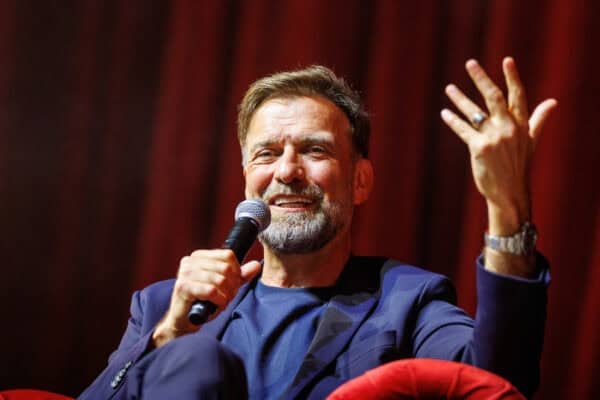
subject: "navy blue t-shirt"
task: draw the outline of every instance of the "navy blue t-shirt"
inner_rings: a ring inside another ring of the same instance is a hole
[[[332,293],[332,288],[284,288],[267,286],[257,281],[234,310],[230,322],[225,330],[222,342],[243,359],[245,365],[248,384],[248,391],[250,399],[273,399],[280,398],[292,383],[314,335],[321,315]]]

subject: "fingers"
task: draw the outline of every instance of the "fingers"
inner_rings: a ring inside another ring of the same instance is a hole
[[[459,88],[452,84],[451,84],[445,87],[445,93],[454,104],[463,114],[470,121],[476,114],[480,113],[485,115],[484,111],[467,97]]]
[[[489,111],[492,116],[503,118],[509,118],[507,104],[505,98],[502,92],[489,77],[477,61],[471,59],[466,62],[466,70],[479,91],[482,95]]]
[[[257,261],[251,261],[241,266],[241,277],[243,282],[245,283],[249,281],[257,275],[260,271],[262,267],[262,265]]]
[[[547,99],[538,105],[533,112],[529,120],[530,131],[530,135],[536,144],[544,124],[548,118],[552,113],[559,103],[554,99]]]
[[[486,106],[490,113],[490,118],[485,122],[483,127],[477,126],[476,121],[473,121],[473,117],[480,113],[486,114],[478,105],[471,100],[453,84],[448,85],[445,90],[446,94],[456,107],[464,114],[466,118],[475,128],[475,132],[488,130],[486,126],[489,122],[498,126],[508,123],[516,123],[519,131],[528,132],[528,124],[533,123],[530,135],[534,140],[538,136],[544,121],[556,104],[545,102],[539,105],[534,119],[529,117],[526,95],[513,57],[506,57],[503,61],[502,65],[508,91],[508,103],[500,88],[494,83],[476,60],[468,60],[465,66],[469,75],[485,100]],[[464,124],[457,122],[452,114],[447,114],[446,118],[442,115],[443,120],[465,141],[470,132]]]
[[[172,294],[177,300],[172,301],[171,307],[170,311],[176,320],[186,320],[189,311],[193,303],[198,300],[209,301],[214,304],[219,308],[225,307],[229,302],[231,298],[228,294],[223,291],[216,285],[211,283],[197,282],[192,283],[191,281],[177,280]]]
[[[441,112],[441,116],[444,122],[469,146],[474,139],[474,137],[478,133],[473,129],[471,125],[466,122],[451,111],[447,109],[443,109]]]
[[[242,283],[242,279],[239,264],[232,251],[219,249],[220,250],[206,250],[196,251],[189,256],[182,259],[180,265],[177,281],[180,290],[176,294],[187,302],[192,302],[196,300],[209,300],[219,306],[225,305],[234,297]]]
[[[486,106],[490,113],[490,117],[500,120],[500,121],[510,119],[510,115],[506,101],[502,92],[493,82],[476,60],[468,60],[465,66],[468,73],[478,89],[485,101]],[[483,110],[454,85],[451,84],[446,87],[445,91],[448,97],[463,114],[477,132],[481,130],[481,122],[473,119],[478,115],[485,116],[488,114]],[[514,61],[507,61],[507,71],[510,76],[506,79],[511,81],[513,95],[511,98],[516,98],[517,107],[523,108],[523,103],[524,95],[518,94],[523,92],[520,88],[520,82]],[[464,141],[467,130],[463,124],[459,124],[451,118],[446,119],[442,116],[446,123],[452,123],[453,129]]]
[[[506,57],[503,61],[502,65],[508,91],[508,109],[518,123],[522,125],[527,123],[528,115],[528,110],[526,97],[524,88],[519,75],[514,59],[510,57]]]

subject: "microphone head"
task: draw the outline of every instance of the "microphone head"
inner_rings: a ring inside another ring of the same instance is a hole
[[[251,199],[249,200],[245,200],[239,203],[235,211],[235,220],[245,217],[253,220],[257,224],[259,232],[264,231],[270,223],[271,218],[269,206],[261,200],[257,199]]]

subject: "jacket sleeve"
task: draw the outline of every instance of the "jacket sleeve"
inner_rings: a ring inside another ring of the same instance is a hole
[[[477,285],[478,305],[475,320],[471,320],[463,311],[447,300],[455,292],[448,280],[441,278],[430,281],[422,299],[423,306],[417,318],[413,339],[414,357],[445,359],[464,362],[495,373],[509,380],[525,395],[530,397],[539,386],[540,362],[546,315],[547,289],[550,280],[548,264],[543,256],[537,255],[537,261],[541,272],[537,279],[525,279],[495,274],[484,269],[481,256],[477,261]]]
[[[159,306],[154,306],[147,301],[153,296],[148,292],[156,292],[148,288],[141,291],[137,291],[133,294],[130,309],[130,316],[127,327],[118,347],[110,356],[106,367],[95,380],[78,398],[82,400],[93,399],[124,399],[126,394],[123,388],[129,370],[147,351],[150,347],[152,334],[155,324],[162,315],[163,301],[158,302]]]

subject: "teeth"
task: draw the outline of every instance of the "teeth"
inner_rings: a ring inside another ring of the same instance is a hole
[[[275,200],[274,205],[279,206],[289,204],[299,204],[297,203],[304,204],[311,204],[312,202],[311,200],[304,198],[299,198],[301,197],[296,198],[292,197],[288,197],[286,198],[280,198]]]

